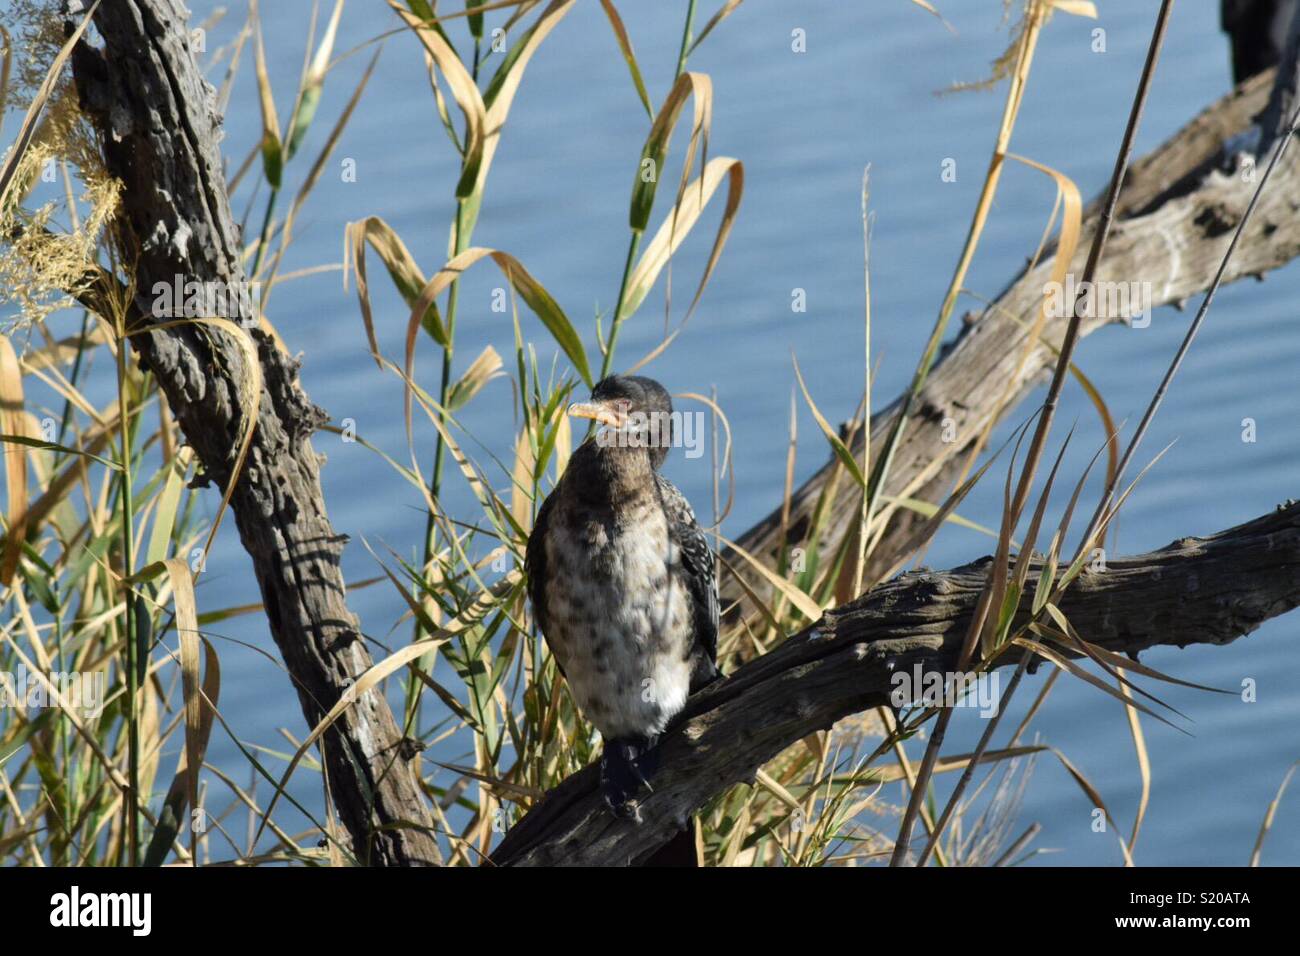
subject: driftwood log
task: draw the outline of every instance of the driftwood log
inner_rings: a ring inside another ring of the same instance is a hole
[[[602,802],[595,767],[587,767],[552,790],[506,836],[491,858],[498,865],[625,865],[637,863],[674,835],[695,810],[734,783],[753,780],[756,770],[787,747],[849,715],[877,706],[887,706],[896,671],[954,672],[970,618],[987,578],[989,557],[947,572],[908,572],[834,611],[690,700],[682,717],[659,742],[659,770],[650,778],[655,790],[641,801],[642,824],[615,817]],[[1300,604],[1300,503],[1289,503],[1273,513],[1207,538],[1186,538],[1149,554],[1107,561],[1106,571],[1084,571],[1066,592],[1060,609],[1085,640],[1118,653],[1134,654],[1156,645],[1225,644]],[[1032,595],[1027,594],[1019,621],[1027,621]],[[1008,652],[997,664],[1015,664],[1019,657]]]
[[[238,290],[246,279],[240,256],[241,238],[230,209],[219,148],[220,120],[215,111],[215,91],[205,81],[189,46],[188,13],[180,0],[104,0],[94,17],[104,48],[82,44],[73,56],[74,74],[83,109],[97,127],[108,169],[124,183],[120,236],[125,246],[136,251],[137,321],[149,324],[155,282],[219,282]],[[270,629],[293,680],[308,724],[313,726],[373,663],[349,607],[339,560],[345,539],[330,524],[320,486],[319,461],[309,436],[329,419],[298,386],[298,363],[254,327],[264,382],[252,447],[231,502],[242,542],[252,560]],[[326,733],[323,750],[333,802],[358,860],[379,865],[434,864],[440,859],[428,809],[387,701],[372,690]],[[231,333],[191,325],[132,337],[141,365],[155,377],[209,481],[223,490],[229,485],[243,424],[252,409],[240,384],[248,379],[241,353]]]
[[[493,856],[496,863],[632,862],[652,852],[690,811],[805,733],[884,700],[889,665],[952,668],[953,640],[984,578],[980,563],[949,572],[905,575],[839,610],[690,703],[686,718],[666,741],[644,825],[632,832],[599,809],[591,770],[572,776],[516,826]],[[189,46],[185,9],[179,0],[104,0],[95,18],[104,47],[81,44],[72,61],[84,109],[99,131],[108,168],[125,184],[120,239],[137,253],[138,322],[149,323],[147,290],[175,279],[242,283],[240,240],[229,206],[219,150],[220,120]],[[253,329],[265,383],[251,455],[236,485],[232,508],[264,599],[268,622],[295,686],[308,724],[313,725],[372,663],[346,599],[339,558],[344,541],[328,521],[310,434],[327,419],[297,384],[297,363]],[[1109,572],[1080,580],[1065,601],[1065,611],[1089,637],[1114,650],[1137,650],[1156,643],[1225,642],[1297,604],[1297,513],[1293,507],[1206,540],[1111,564]],[[1263,74],[1219,102],[1131,170],[1099,280],[1151,282],[1157,304],[1181,301],[1205,289],[1251,190],[1244,177],[1214,172],[1225,138],[1244,129],[1267,98],[1269,77]],[[1036,347],[1019,375],[1012,374],[1046,278],[1046,264],[1019,277],[989,310],[968,320],[937,366],[907,427],[885,493],[940,497],[960,456],[985,424],[999,419],[1029,391],[1053,355],[1047,344]],[[383,696],[372,692],[347,711],[322,740],[331,796],[358,860],[375,865],[420,865],[440,860],[416,770],[403,756],[402,735]],[[242,356],[231,336],[189,328],[157,331],[132,338],[143,367],[154,375],[212,483],[227,487],[246,403]],[[1300,217],[1296,217],[1300,157],[1293,150],[1270,188],[1227,276],[1230,280],[1275,269],[1300,253]],[[787,542],[801,542],[813,503],[834,466],[829,464],[798,490]],[[781,547],[779,511],[741,537],[743,547],[770,560]],[[834,549],[850,526],[857,505],[841,494],[822,546]],[[907,519],[896,519],[877,553],[886,561],[906,531]],[[880,444],[897,402],[872,419],[871,440]],[[728,581],[724,598],[739,614],[741,588]],[[944,417],[954,420],[960,440],[939,440]],[[1044,339],[1055,345],[1065,322],[1049,320]],[[1103,314],[1084,325],[1084,335],[1117,318]]]

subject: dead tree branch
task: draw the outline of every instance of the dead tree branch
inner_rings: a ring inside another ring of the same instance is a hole
[[[1268,101],[1272,71],[1254,78],[1209,108],[1158,149],[1134,164],[1121,193],[1114,226],[1096,277],[1099,282],[1147,282],[1153,293],[1152,306],[1182,302],[1207,288],[1255,188],[1253,178],[1234,171],[1222,172],[1224,139],[1244,130]],[[936,365],[906,425],[883,494],[943,501],[970,445],[986,425],[1014,409],[1053,364],[1068,319],[1048,317],[1042,338],[1020,370],[1018,366],[1051,272],[1050,249],[1035,268],[1021,275],[982,314],[970,316]],[[1224,283],[1278,269],[1300,253],[1300,150],[1283,158],[1225,275]],[[798,546],[806,539],[818,497],[839,466],[834,457],[793,493],[787,545]],[[842,490],[835,499],[819,546],[832,554],[856,522],[859,506],[855,497]],[[781,546],[781,511],[779,507],[737,540],[747,552],[773,561]],[[915,519],[899,512],[875,552],[871,571],[892,567]],[[873,461],[880,453],[901,399],[872,417]],[[1080,277],[1097,218],[1096,202],[1087,215],[1070,272]],[[728,563],[742,572],[754,593],[765,597],[771,589],[737,554],[723,553]],[[744,607],[744,590],[729,575],[723,579],[723,606]],[[1081,336],[1123,319],[1103,310],[1081,324]],[[941,439],[949,421],[959,439],[947,443]],[[861,432],[852,447],[861,456]]]
[[[947,572],[909,572],[832,612],[765,655],[750,662],[689,702],[681,720],[660,740],[659,770],[650,779],[655,791],[643,799],[641,825],[617,818],[606,809],[598,792],[596,767],[585,768],[548,793],[506,836],[491,858],[498,865],[625,865],[638,862],[672,836],[695,811],[736,782],[753,781],[756,770],[787,747],[853,713],[888,704],[895,671],[953,672],[970,618],[987,577],[989,557]],[[1109,561],[1105,572],[1085,572],[1069,587],[1060,609],[1084,639],[1114,652],[1133,654],[1157,645],[1227,644],[1300,603],[1300,506],[1291,502],[1272,513],[1206,538],[1185,538],[1152,553]],[[1032,597],[1028,594],[1019,621],[1027,620]],[[1019,658],[1006,653],[997,664],[1014,664]]]
[[[98,130],[108,169],[124,183],[119,231],[123,244],[139,253],[134,264],[137,316],[148,323],[155,284],[194,281],[239,289],[245,282],[239,231],[230,210],[219,148],[220,120],[215,111],[215,91],[205,82],[189,46],[186,9],[178,0],[105,0],[94,17],[104,49],[83,44],[74,55],[74,73],[83,108]],[[311,446],[310,434],[329,420],[297,384],[298,362],[278,349],[269,336],[254,328],[264,382],[251,452],[232,498],[232,510],[260,586],[269,626],[295,684],[307,724],[314,725],[373,663],[349,608],[339,562],[344,540],[328,520],[319,479],[320,459]],[[437,863],[438,850],[419,782],[400,746],[402,735],[382,694],[367,692],[329,731],[322,743],[332,798],[359,860],[373,864],[408,865]],[[237,445],[251,405],[241,386],[247,375],[234,337],[209,326],[189,326],[132,337],[141,365],[155,376],[209,480],[224,489],[230,481]]]

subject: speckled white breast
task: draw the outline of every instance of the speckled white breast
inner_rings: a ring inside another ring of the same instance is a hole
[[[547,603],[552,624],[546,637],[563,668],[577,705],[607,739],[658,734],[686,702],[691,672],[692,602],[678,575],[679,559],[669,537],[663,511],[651,500],[620,515],[618,521],[557,515],[546,558],[553,571],[547,586]],[[576,556],[591,555],[585,562]]]

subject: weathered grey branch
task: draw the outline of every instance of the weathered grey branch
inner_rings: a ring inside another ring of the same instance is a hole
[[[1273,73],[1259,75],[1213,105],[1157,150],[1135,163],[1121,193],[1116,222],[1097,274],[1098,282],[1149,282],[1154,306],[1182,302],[1206,289],[1255,186],[1250,176],[1219,172],[1224,139],[1244,130],[1267,101]],[[1050,249],[1037,266],[1014,281],[988,309],[968,319],[933,371],[906,425],[884,492],[890,496],[909,494],[942,502],[972,441],[990,421],[997,421],[1019,403],[1053,361],[1068,321],[1062,316],[1047,318],[1042,340],[1017,369],[1051,271]],[[1225,276],[1225,283],[1280,267],[1300,254],[1300,153],[1292,149],[1279,165]],[[794,492],[787,543],[798,546],[806,538],[817,499],[838,465],[834,458]],[[826,522],[821,542],[822,551],[832,554],[855,523],[859,504],[842,486]],[[781,512],[779,507],[737,540],[747,552],[772,560],[781,545]],[[876,552],[870,571],[880,572],[892,566],[915,518],[899,511]],[[896,401],[872,417],[873,456],[878,455],[900,403]],[[1069,271],[1079,277],[1097,219],[1094,203]],[[740,571],[756,594],[766,596],[771,589],[737,554],[723,553],[729,564]],[[747,608],[743,590],[729,574],[723,578],[723,607]],[[1082,324],[1082,336],[1122,319],[1103,310]],[[945,425],[956,430],[957,441],[943,441]],[[862,455],[861,436],[852,444],[855,455]]]
[[[74,73],[84,109],[98,129],[107,166],[125,184],[118,236],[135,252],[136,308],[142,322],[150,322],[156,283],[218,282],[235,291],[245,286],[239,231],[230,211],[218,145],[221,133],[213,89],[205,82],[190,49],[185,7],[177,0],[103,0],[94,20],[104,44],[102,51],[85,44],[74,55]],[[295,685],[308,725],[314,725],[372,662],[347,601],[339,561],[344,540],[327,518],[310,434],[329,419],[298,386],[298,364],[259,330],[253,329],[264,379],[253,445],[231,503],[243,544],[251,556],[272,633]],[[359,861],[388,865],[435,864],[439,852],[419,783],[401,745],[402,735],[383,696],[372,690],[335,723],[322,742],[332,797]],[[226,488],[250,403],[241,386],[248,376],[233,335],[211,326],[189,326],[132,337],[142,365],[155,376],[209,480]]]
[[[624,865],[639,861],[669,838],[693,812],[734,783],[753,780],[756,770],[787,747],[851,714],[887,703],[896,670],[952,672],[991,559],[987,558],[948,572],[909,572],[840,608],[696,697],[659,744],[659,770],[650,778],[655,790],[643,800],[641,825],[614,816],[602,805],[594,766],[577,773],[547,794],[507,835],[491,858],[498,865]],[[1067,591],[1060,608],[1083,639],[1115,652],[1134,654],[1157,645],[1226,644],[1300,604],[1300,504],[1290,502],[1273,513],[1204,539],[1186,538],[1149,554],[1109,561],[1105,571],[1084,571]],[[1025,622],[1031,598],[1028,594],[1019,619]],[[997,663],[1014,664],[1018,658],[1007,653]]]

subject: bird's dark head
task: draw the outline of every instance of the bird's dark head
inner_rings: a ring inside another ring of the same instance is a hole
[[[674,440],[673,410],[671,398],[666,389],[655,380],[640,376],[615,376],[600,380],[594,388],[589,401],[571,405],[567,411],[571,416],[591,419],[606,427],[594,439],[601,448],[633,449],[648,449],[652,467],[659,468]]]

